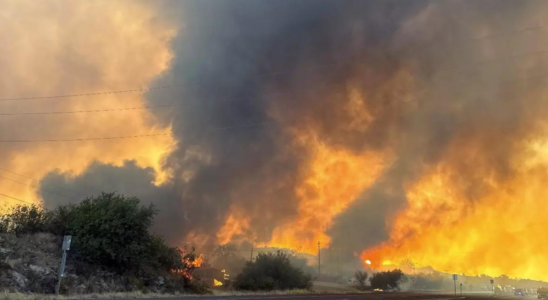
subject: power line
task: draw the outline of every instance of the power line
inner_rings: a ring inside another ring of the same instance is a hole
[[[0,143],[23,143],[46,142],[70,142],[83,141],[106,140],[123,139],[149,137],[168,135],[170,133],[165,133],[161,134],[132,135],[126,136],[103,137],[85,138],[61,139],[24,140],[0,140]],[[161,107],[171,107],[183,104],[172,104],[168,105],[149,106],[126,108],[94,110],[66,111],[49,112],[11,113],[0,113],[0,115],[34,115],[57,114],[84,113],[113,111],[134,110]],[[254,127],[274,123],[280,121],[270,121],[262,123],[237,126],[229,126],[210,129],[212,131],[221,130],[244,127]],[[513,56],[489,60],[485,63],[491,63],[495,61],[507,59],[512,59],[530,55],[534,55],[545,54],[548,50],[539,51],[529,54],[511,55]],[[147,90],[147,88],[140,89],[99,93],[77,94],[73,95],[96,95],[109,93],[128,92],[142,90]],[[537,26],[514,31],[515,32],[520,32],[547,27],[548,26]],[[49,96],[46,98],[61,97],[68,97],[72,95],[63,95],[59,96]],[[270,73],[274,75],[292,72],[292,71]],[[484,37],[482,38],[488,38],[503,35],[505,34],[498,34]],[[341,65],[340,64],[331,64],[327,66],[317,66],[313,68],[325,67],[329,67],[333,65]],[[44,99],[47,97],[34,97],[33,99]],[[288,92],[278,92],[272,94],[283,94]],[[167,88],[168,86],[154,88],[154,89]],[[0,100],[14,100],[12,99],[0,99]],[[30,99],[32,98],[17,98],[20,99]],[[546,75],[536,77],[545,77]]]
[[[55,95],[47,96],[27,97],[7,98],[0,98],[0,101],[18,101],[37,100],[54,99],[69,98],[115,94],[138,92],[157,90],[173,88],[179,88],[184,87],[187,83],[180,83],[176,84],[168,85],[157,87],[139,88],[133,89],[112,91],[100,92],[83,93],[73,94]],[[352,60],[345,60],[347,61],[327,64],[318,65],[310,67],[306,67],[294,68],[289,70],[272,72],[265,73],[257,75],[256,77],[264,77],[281,75],[296,72],[300,72],[304,71],[335,67],[352,63]]]
[[[21,174],[15,172],[2,168],[0,168],[0,172],[1,171],[19,176],[29,179],[30,179],[35,182],[41,184],[41,181],[35,178]],[[73,190],[56,185],[52,184],[47,184],[47,185],[61,189],[66,191],[71,192],[78,195],[86,197],[86,195],[80,194],[80,193]]]
[[[36,204],[31,202],[30,202],[17,198],[1,193],[0,192],[0,196],[3,196],[17,201],[32,205]]]
[[[139,92],[158,90],[183,87],[186,83],[177,83],[179,84],[174,84],[156,87],[136,88],[132,89],[109,91],[84,93],[68,94],[44,96],[26,97],[0,98],[0,101],[19,101],[36,100],[68,98],[117,94]],[[468,38],[464,38],[461,40],[467,40],[476,41],[500,37],[512,34],[541,29],[548,27],[548,25],[540,25],[538,26],[528,27],[510,31],[491,34],[479,37]],[[348,61],[303,68],[297,68],[290,70],[265,73],[258,75],[258,77],[274,76],[307,70],[312,70],[348,64],[352,61]]]
[[[139,138],[148,137],[163,136],[172,135],[169,133],[163,133],[159,134],[155,134],[135,135],[122,136],[104,137],[85,138],[65,139],[52,139],[30,140],[0,140],[0,143],[24,143],[47,142],[73,142],[88,141],[105,140],[126,139]]]
[[[55,95],[47,96],[27,97],[5,98],[0,98],[0,101],[16,101],[39,100],[50,99],[67,98],[80,97],[93,96],[115,94],[128,93],[148,91],[165,89],[182,87],[184,84],[173,84],[175,85],[170,85],[155,87],[140,88],[132,89],[111,91],[101,92],[95,92],[85,93],[71,94]]]
[[[148,109],[175,107],[185,105],[180,103],[178,104],[152,105],[147,106],[120,108],[95,109],[87,110],[63,111],[37,112],[26,112],[0,113],[0,116],[37,115],[58,115],[69,114],[92,113],[111,112],[130,111]],[[42,97],[12,98],[0,99],[0,101],[25,100],[61,98],[67,98],[73,96],[84,96],[101,95],[115,93],[122,93],[169,88],[171,85],[166,86],[118,91],[95,93],[77,94]],[[488,64],[504,60],[510,60],[533,56],[541,56],[548,53],[548,49],[538,51],[529,53],[524,53],[501,57],[483,61],[473,61],[470,63],[478,69],[479,69],[479,65]],[[345,62],[321,65],[307,68],[300,68],[283,71],[262,74],[258,77],[287,74],[298,71],[307,70],[311,70],[323,68],[328,68],[348,64],[352,62],[352,59]],[[472,38],[469,40],[478,40],[496,37],[505,35],[508,33],[499,33],[478,38]],[[510,33],[516,33],[543,28],[548,26],[537,26],[514,31]],[[436,70],[437,72],[455,69],[450,67]],[[276,92],[275,94],[286,94],[289,92]],[[177,87],[182,86],[182,84],[174,85],[172,86]],[[462,75],[469,75],[469,73],[462,72]]]
[[[0,178],[6,180],[14,182],[19,184],[24,185],[35,188],[38,185],[34,184],[29,184],[15,180],[1,176],[0,177]],[[72,199],[64,195],[60,194],[50,191],[43,189],[42,190],[42,191],[47,193],[59,196],[70,200],[75,201],[75,199]]]
[[[107,140],[125,139],[138,138],[149,137],[164,136],[171,135],[171,133],[160,133],[158,134],[132,135],[124,136],[103,137],[85,138],[61,139],[49,139],[27,140],[0,140],[0,143],[25,143],[48,142],[77,142],[84,141]],[[252,127],[256,127],[278,123],[284,122],[287,120],[272,120],[270,121],[240,125],[218,127],[205,130],[205,132],[210,131],[218,131],[230,129]],[[543,74],[528,77],[515,79],[511,80],[506,80],[506,82],[510,82],[524,80],[545,78],[548,77],[548,73],[541,73]]]
[[[108,140],[124,139],[139,138],[147,137],[166,136],[171,135],[171,133],[160,133],[158,134],[132,135],[126,136],[101,137],[89,138],[62,139],[48,139],[26,140],[0,140],[0,143],[25,143],[48,142],[78,142],[85,141]],[[287,120],[272,120],[268,121],[245,124],[228,126],[216,127],[204,130],[201,133],[220,131],[241,128],[248,128],[265,126],[273,124],[285,122]]]
[[[146,106],[125,108],[105,109],[88,110],[66,111],[40,112],[26,112],[4,113],[0,113],[0,116],[5,116],[28,115],[37,115],[60,114],[88,113],[108,112],[115,111],[135,110],[144,109],[162,108],[171,107],[184,106],[193,103],[172,103],[174,104],[156,105]],[[261,97],[270,97],[276,95],[281,95],[288,94],[291,92],[285,91],[281,91],[277,92],[274,92],[262,94]],[[245,97],[241,97],[229,98],[225,101],[233,101],[250,99],[254,99],[257,97],[247,96]],[[342,83],[339,85],[343,85],[346,83]]]
[[[162,108],[168,108],[172,107],[183,106],[189,103],[179,103],[177,104],[154,105],[137,107],[119,108],[96,109],[88,110],[62,111],[38,112],[26,112],[0,113],[0,116],[36,115],[54,115],[71,114],[90,113],[111,112],[128,111],[149,109]],[[541,56],[548,53],[548,49],[533,52],[517,54],[481,61],[472,61],[471,64],[475,69],[479,69],[480,65],[489,64],[500,61],[505,61],[534,56]],[[287,94],[290,92],[276,92],[262,95],[263,97],[267,97],[273,95]],[[440,72],[457,69],[458,68],[440,68],[435,72]],[[469,75],[476,72],[463,72],[455,72],[456,74],[463,75]],[[241,98],[234,98],[229,100],[249,99],[251,97],[243,97]],[[285,72],[279,72],[280,74]]]
[[[39,112],[24,112],[4,113],[0,113],[0,116],[6,116],[29,115],[49,115],[68,114],[91,113],[109,112],[122,111],[128,111],[148,109],[161,108],[180,106],[184,104],[166,104],[168,105],[144,106],[139,107],[117,108],[103,109],[87,110],[65,111],[61,111]]]

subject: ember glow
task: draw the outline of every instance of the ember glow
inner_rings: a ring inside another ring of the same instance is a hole
[[[213,281],[213,286],[223,286],[223,283],[222,282],[215,279]]]
[[[189,262],[189,264],[196,268],[202,267],[201,266],[203,263],[203,255],[201,254],[197,256],[193,261]]]

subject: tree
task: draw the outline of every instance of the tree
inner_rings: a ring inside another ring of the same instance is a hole
[[[231,243],[226,243],[228,244],[223,244],[216,247],[213,252],[212,255],[215,259],[222,260],[230,258],[237,255],[237,250],[238,252],[236,245],[235,245]]]
[[[370,280],[371,287],[374,289],[378,289],[387,290],[397,289],[399,284],[404,282],[406,279],[402,271],[397,269],[391,271],[381,272],[374,273]]]
[[[152,224],[156,210],[153,206],[143,207],[137,198],[130,198],[112,193],[103,193],[99,196],[86,199],[78,205],[70,207],[67,211],[63,211],[65,227],[60,230],[65,234],[73,235],[73,250],[82,260],[111,266],[120,270],[125,270],[141,266],[142,261],[147,261],[148,248],[153,242],[148,231]]]
[[[218,268],[226,270],[227,273],[233,275],[240,273],[245,265],[247,260],[238,253],[238,249],[236,245],[229,243],[220,245],[215,248],[211,255],[213,259],[213,265]]]
[[[192,290],[198,292],[203,292],[208,289],[192,280],[192,272],[197,265],[196,260],[199,259],[194,250],[182,249],[175,247],[169,247],[161,237],[152,235],[149,231],[157,210],[152,206],[142,206],[137,198],[110,193],[104,193],[98,196],[86,199],[79,204],[61,206],[53,211],[47,211],[35,205],[15,207],[11,212],[5,215],[0,215],[0,232],[14,233],[19,235],[42,232],[51,233],[58,236],[65,235],[72,235],[71,258],[74,267],[84,273],[88,272],[92,274],[96,271],[95,267],[108,268],[119,273],[125,273],[140,279],[144,285],[151,278],[163,277],[169,279],[169,289],[176,291]]]
[[[291,265],[288,254],[279,252],[264,254],[266,253],[259,254],[253,262],[248,262],[241,273],[237,276],[234,287],[241,290],[276,290],[299,289],[309,289],[312,284],[311,276],[303,273],[303,271]]]
[[[29,206],[20,205],[14,207],[10,213],[5,215],[0,216],[0,232],[17,234],[15,235],[31,234],[43,231],[51,218],[51,214],[45,211],[40,207],[34,204]]]
[[[368,278],[368,273],[365,271],[363,271],[357,270],[354,275],[354,278],[356,281],[357,288],[361,290],[365,290],[366,286],[366,282]]]

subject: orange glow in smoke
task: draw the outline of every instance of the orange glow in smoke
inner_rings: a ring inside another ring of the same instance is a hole
[[[300,199],[297,218],[293,221],[276,229],[271,240],[268,245],[278,247],[296,247],[306,253],[313,254],[317,253],[317,245],[319,240],[323,246],[328,246],[330,239],[325,233],[332,223],[333,218],[349,206],[360,194],[366,188],[371,185],[384,166],[382,156],[376,153],[365,153],[355,154],[342,150],[329,149],[325,144],[309,141],[313,154],[307,173],[306,178],[297,188],[296,193]]]
[[[468,186],[470,178],[462,177],[453,163],[474,152],[473,147],[466,150],[454,148],[447,153],[447,162],[432,168],[429,174],[407,188],[408,207],[400,212],[393,223],[389,241],[378,246],[368,249],[362,253],[361,257],[373,258],[372,261],[390,261],[393,266],[404,260],[410,260],[416,265],[429,266],[442,271],[472,275],[486,274],[492,276],[508,275],[513,278],[528,278],[542,280],[548,280],[545,270],[548,266],[548,259],[545,254],[548,247],[548,240],[540,238],[546,233],[545,218],[548,214],[546,181],[548,183],[548,154],[545,142],[523,143],[521,153],[514,153],[515,169],[512,176],[505,178],[497,178],[491,175],[489,169],[483,169],[481,164],[475,164],[476,176],[473,180],[481,183],[482,192],[477,194],[474,199],[470,199]],[[378,269],[382,266],[373,264]]]
[[[2,3],[3,16],[0,20],[0,39],[10,43],[3,43],[0,61],[3,71],[0,75],[0,90],[3,98],[61,95],[108,91],[148,86],[154,78],[167,69],[172,58],[169,42],[177,31],[171,25],[157,18],[158,10],[153,3],[141,2],[108,1],[104,3],[51,1],[47,3],[28,0],[7,0]],[[140,167],[153,167],[157,171],[156,184],[165,181],[169,176],[160,170],[162,158],[170,152],[174,144],[170,127],[157,126],[150,112],[146,109],[140,110],[43,116],[34,116],[30,118],[12,118],[3,120],[10,126],[10,135],[2,138],[30,139],[70,139],[164,133],[168,135],[146,138],[80,142],[52,142],[17,144],[6,144],[1,148],[0,165],[7,170],[39,179],[55,169],[73,176],[81,173],[94,161],[120,166],[127,160],[135,160]],[[2,110],[7,112],[34,111],[38,112],[88,110],[147,106],[142,93],[121,93],[87,97],[79,97],[30,101],[10,101],[2,103]],[[36,192],[38,184],[28,185],[29,179],[1,171],[3,177],[23,182],[23,185],[0,177],[0,188],[5,194],[28,201],[39,202],[39,197]],[[2,205],[21,204],[9,198],[0,197]]]

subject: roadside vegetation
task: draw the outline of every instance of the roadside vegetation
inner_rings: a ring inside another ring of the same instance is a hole
[[[237,277],[234,283],[234,288],[238,290],[265,291],[280,290],[303,289],[310,289],[312,286],[312,279],[310,275],[306,274],[300,269],[291,264],[290,255],[279,251],[275,253],[260,253],[253,262],[247,262],[241,273]]]
[[[122,291],[127,290],[207,293],[209,288],[192,280],[192,272],[196,266],[197,254],[191,249],[183,249],[168,246],[162,238],[151,234],[150,229],[157,211],[153,205],[143,207],[138,199],[112,193],[104,193],[99,196],[86,199],[77,205],[65,205],[51,211],[45,210],[35,205],[29,206],[17,206],[10,213],[0,216],[0,233],[7,237],[14,236],[14,238],[39,234],[49,234],[59,238],[64,235],[73,235],[67,268],[80,276],[90,276],[102,272],[113,274],[116,279],[123,278],[124,286],[115,288]],[[45,280],[38,274],[30,274],[15,262],[11,265],[3,263],[0,267],[0,279],[8,283],[13,276],[18,289],[26,292],[53,293],[54,270],[47,270],[42,273],[53,275],[47,283],[22,286],[21,282],[27,282]],[[16,250],[3,250],[3,261],[17,261]],[[65,293],[70,292],[71,281],[79,281],[75,278],[67,277],[62,288]],[[94,287],[78,282],[78,286],[89,292],[94,292]]]
[[[365,271],[361,271],[359,270],[355,272],[354,276],[356,288],[363,291],[367,289],[367,280],[369,276],[368,277],[369,274]]]
[[[399,289],[399,285],[405,282],[407,279],[402,271],[398,269],[394,269],[396,270],[381,272],[377,272],[372,275],[370,280],[370,284],[372,289],[393,290]]]
[[[363,291],[366,290],[381,290],[385,291],[392,290],[400,290],[400,285],[406,282],[407,278],[403,272],[398,269],[389,271],[378,272],[374,272],[371,277],[366,271],[356,271],[354,275],[355,284],[356,288]]]

